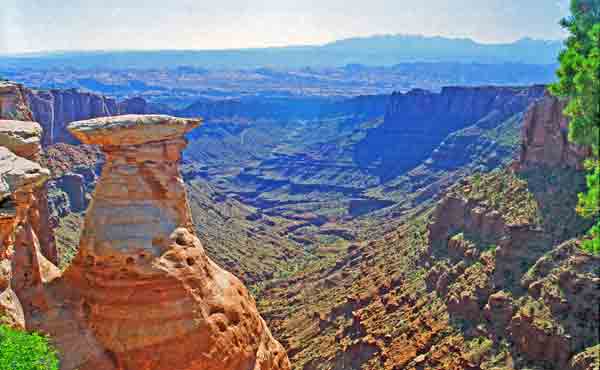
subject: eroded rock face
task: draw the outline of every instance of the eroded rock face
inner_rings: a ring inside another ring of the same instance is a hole
[[[42,129],[39,124],[35,122],[8,120],[0,119],[0,146],[7,148],[19,156],[33,160],[39,160],[39,156],[41,151],[40,139],[42,135]]]
[[[147,103],[143,98],[137,97],[118,102],[114,99],[97,94],[72,89],[62,90],[55,89],[49,90],[42,90],[22,89],[27,105],[31,111],[29,119],[33,119],[40,123],[44,129],[42,144],[45,147],[59,143],[79,144],[67,129],[68,123],[100,117],[115,116],[121,114],[146,114],[152,112],[159,112],[168,111],[168,109]]]
[[[198,121],[162,116],[123,116],[72,123],[69,127],[74,136],[88,144],[99,144],[106,155],[106,164],[97,185],[94,198],[87,212],[79,252],[61,280],[51,284],[42,296],[31,293],[30,321],[37,327],[52,334],[65,357],[63,364],[64,369],[206,370],[289,369],[290,365],[283,347],[275,341],[257,311],[252,297],[237,278],[220,268],[209,259],[195,234],[183,184],[178,168],[181,152],[186,143],[182,135],[198,125]],[[74,323],[72,327],[48,319],[57,316]]]
[[[526,110],[530,104],[543,96],[544,86],[534,86],[525,88],[484,86],[482,87],[445,87],[439,94],[419,89],[415,89],[405,93],[395,93],[390,96],[385,115],[384,123],[376,129],[370,131],[357,147],[355,160],[365,165],[375,166],[383,179],[391,179],[417,166],[435,150],[450,133],[474,125],[483,128],[492,128],[511,117]],[[444,167],[460,165],[461,160],[458,154],[451,160],[441,159],[439,165]],[[436,154],[443,157],[443,153]]]
[[[26,93],[26,89],[21,85],[10,82],[0,82],[0,117],[7,119],[29,121],[34,120],[31,112],[27,105],[25,97]]]
[[[42,168],[39,164],[18,156],[4,147],[0,147],[0,315],[10,325],[20,328],[26,328],[25,318],[19,295],[22,289],[27,289],[52,280],[58,276],[58,269],[45,258],[35,228],[41,224],[40,213],[37,207],[40,186],[44,183],[49,174],[48,170]]]
[[[566,103],[547,93],[543,99],[531,106],[525,116],[522,131],[522,143],[519,164],[522,169],[538,165],[544,165],[552,167],[561,166],[581,168],[582,160],[588,156],[589,152],[585,149],[569,142],[568,137],[568,120],[562,113],[566,107]]]
[[[36,162],[40,162],[41,156],[41,141],[43,133],[40,123],[32,122],[33,116],[28,106],[26,96],[28,90],[20,85],[9,82],[2,82],[0,86],[0,146],[5,147],[20,157]],[[31,205],[32,209],[36,209],[40,216],[33,220],[37,223],[32,226],[42,246],[44,255],[54,263],[58,263],[58,254],[55,244],[54,233],[48,222],[49,214],[47,198],[47,187],[43,186],[36,189],[35,199],[36,203]]]
[[[5,147],[0,147],[0,200],[15,193],[20,189],[32,189],[43,184],[49,175],[49,171],[42,168],[39,164],[18,156]]]
[[[74,121],[118,114],[118,109],[116,101],[96,94],[80,92],[74,89],[66,90],[57,90],[41,91],[27,89],[26,95],[30,108],[36,121],[40,123],[44,129],[43,145],[45,146],[61,142],[72,143],[77,143],[67,129],[67,124]]]

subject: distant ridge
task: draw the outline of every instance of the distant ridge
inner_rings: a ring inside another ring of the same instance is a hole
[[[82,69],[109,66],[116,68],[162,68],[180,66],[233,69],[253,68],[266,66],[278,68],[327,67],[338,67],[350,64],[361,64],[367,66],[387,66],[409,62],[452,62],[547,64],[554,64],[562,46],[562,41],[537,40],[525,38],[512,43],[496,44],[479,43],[467,38],[455,38],[402,35],[379,35],[375,36],[345,39],[318,46],[295,46],[252,49],[210,50],[167,50],[145,51],[140,50],[66,51],[0,56],[0,69],[27,68],[78,68]]]

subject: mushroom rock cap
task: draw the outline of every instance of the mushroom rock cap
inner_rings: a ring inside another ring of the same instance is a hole
[[[103,146],[129,146],[140,145],[145,143],[169,140],[179,138],[187,133],[201,124],[201,119],[178,118],[166,115],[122,115],[120,116],[105,117],[82,121],[73,122],[68,125],[68,129],[71,133],[75,137],[85,144],[93,144]]]
[[[42,128],[38,123],[26,121],[4,120],[0,120],[0,146],[6,147],[18,155],[28,157],[35,155],[40,149],[40,144],[42,133]]]
[[[13,193],[22,189],[29,187],[33,188],[39,186],[45,182],[49,175],[49,171],[41,167],[39,164],[16,155],[5,147],[0,147],[0,200]]]

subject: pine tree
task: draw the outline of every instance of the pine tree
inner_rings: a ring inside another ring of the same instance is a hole
[[[568,30],[570,35],[566,41],[566,48],[559,57],[560,66],[557,72],[559,79],[557,83],[551,86],[551,91],[554,95],[570,100],[564,113],[570,118],[569,131],[569,138],[572,142],[591,148],[592,156],[585,161],[585,167],[588,172],[587,179],[588,191],[579,194],[578,212],[583,216],[600,218],[600,42],[600,0],[571,0],[571,15],[561,21],[561,25]],[[590,237],[583,242],[584,248],[593,253],[600,254],[600,219],[596,223],[589,232]]]

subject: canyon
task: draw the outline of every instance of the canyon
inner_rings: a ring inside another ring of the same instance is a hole
[[[342,251],[323,252],[320,260],[289,278],[275,279],[262,286],[258,294],[259,307],[276,336],[282,340],[295,367],[303,369],[596,369],[598,362],[598,293],[600,258],[582,251],[579,245],[581,236],[593,221],[576,215],[577,191],[585,188],[584,174],[578,169],[586,151],[568,143],[559,100],[547,95],[528,109],[522,129],[520,157],[509,165],[492,172],[463,178],[446,191],[437,203],[421,209],[382,237],[353,244]]]
[[[421,90],[322,101],[316,98],[293,99],[199,101],[183,108],[168,108],[136,97],[122,101],[87,92],[31,90],[17,84],[3,83],[0,92],[0,132],[2,184],[1,226],[3,249],[0,306],[10,325],[50,333],[61,353],[64,369],[322,369],[543,369],[594,370],[597,357],[599,258],[579,250],[580,237],[591,223],[575,214],[576,193],[586,186],[580,163],[590,152],[568,142],[564,103],[549,95],[541,85],[526,87],[446,87],[437,92]],[[198,116],[207,118],[198,129]]]

